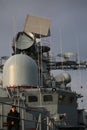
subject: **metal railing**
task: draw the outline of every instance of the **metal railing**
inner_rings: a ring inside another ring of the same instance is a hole
[[[50,120],[49,122],[50,119],[48,114],[42,111],[40,111],[37,109],[30,107],[26,108],[28,107],[22,107],[14,105],[17,107],[20,109],[21,109],[22,112],[20,118],[20,130],[27,130],[25,128],[25,124],[31,124],[31,123],[35,125],[31,127],[36,129],[34,130],[42,130],[42,126],[46,127],[45,128],[45,130],[50,130],[50,123],[49,125]],[[0,128],[1,126],[0,130],[7,130],[7,123],[6,119],[7,117],[7,113],[3,113],[5,114],[1,113],[0,116],[1,119],[0,120],[1,125]],[[29,113],[37,113],[38,117],[37,115],[37,119],[36,116],[33,120],[24,118],[23,113],[24,115],[24,111],[28,112]],[[5,102],[1,102],[0,100],[0,105],[3,105],[3,108],[5,104],[5,108],[7,104],[9,107],[13,105],[14,104],[12,104]],[[17,119],[19,118],[13,117]]]

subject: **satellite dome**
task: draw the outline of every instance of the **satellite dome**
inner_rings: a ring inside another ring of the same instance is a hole
[[[3,85],[4,87],[17,86],[37,86],[38,80],[38,68],[36,62],[30,57],[26,55],[22,54],[16,54],[18,55],[14,55],[9,58],[6,62],[3,69]]]

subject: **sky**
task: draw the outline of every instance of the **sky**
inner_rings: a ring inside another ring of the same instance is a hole
[[[12,48],[11,47],[13,38],[16,34],[18,32],[23,30],[23,28],[25,20],[27,14],[30,14],[34,16],[39,16],[48,18],[51,20],[50,31],[51,29],[51,34],[49,42],[49,44],[51,48],[52,54],[56,57],[59,53],[63,52],[61,53],[71,52],[75,54],[79,54],[79,59],[85,61],[83,60],[87,61],[87,0],[0,0],[0,56],[10,56],[12,52]],[[80,103],[87,109],[87,103],[86,98],[87,98],[86,94],[87,90],[87,73],[85,70],[81,71],[79,69],[78,73],[77,71],[73,71],[72,73],[73,77],[72,81],[73,81],[72,87],[73,85],[73,90],[75,90],[81,92],[84,96],[84,102]],[[81,85],[83,85],[83,89],[80,88]]]

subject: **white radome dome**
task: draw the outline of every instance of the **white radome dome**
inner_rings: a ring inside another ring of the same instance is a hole
[[[4,87],[17,86],[37,86],[38,82],[38,68],[36,62],[30,57],[26,55],[22,54],[18,54],[11,56],[6,62],[3,69],[3,85]]]
[[[55,80],[60,83],[64,82],[65,83],[70,83],[71,81],[71,77],[69,73],[64,72],[60,74],[56,76],[55,75]]]

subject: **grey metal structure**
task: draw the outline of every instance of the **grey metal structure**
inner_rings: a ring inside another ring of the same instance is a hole
[[[4,63],[3,67],[0,68],[2,70],[3,74],[2,86],[0,89],[0,130],[6,130],[7,128],[7,124],[6,117],[7,119],[7,114],[12,104],[15,104],[17,108],[21,115],[20,130],[71,130],[84,130],[86,127],[87,123],[86,112],[83,110],[78,110],[78,107],[77,100],[82,97],[82,95],[72,91],[71,88],[70,84],[71,80],[71,76],[67,73],[63,73],[54,77],[50,72],[55,62],[50,61],[50,54],[49,56],[50,49],[47,45],[43,46],[40,42],[37,43],[36,39],[39,38],[39,42],[44,37],[48,37],[49,32],[49,28],[50,20],[49,20],[45,18],[37,17],[28,15],[26,21],[25,26],[23,32],[18,33],[12,46],[13,49],[13,53],[11,57]],[[30,34],[31,32],[34,37],[32,38]],[[38,20],[39,24],[35,25]],[[59,69],[56,67],[55,65],[55,69]]]

